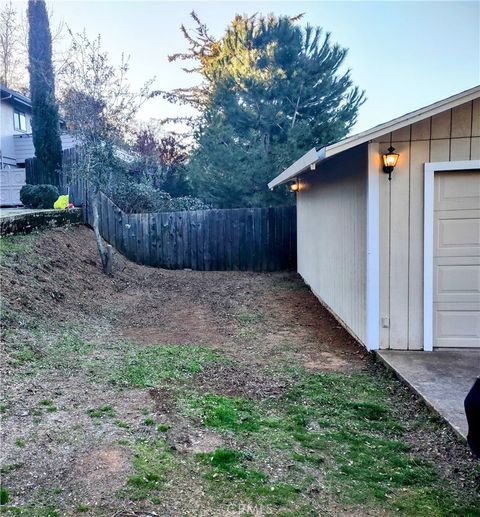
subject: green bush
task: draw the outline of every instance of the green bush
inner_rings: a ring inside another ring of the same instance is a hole
[[[125,183],[114,193],[113,198],[114,201],[124,212],[131,213],[163,212],[206,209],[211,208],[198,198],[188,196],[178,197],[171,197],[169,193],[162,190],[156,189],[149,185],[144,183],[136,183],[130,181]]]
[[[53,185],[44,184],[42,185],[26,185],[21,188],[20,197],[22,204],[29,208],[49,209],[53,207],[54,203],[59,196],[59,190]]]

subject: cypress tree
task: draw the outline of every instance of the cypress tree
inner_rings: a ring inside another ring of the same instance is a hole
[[[32,105],[32,133],[35,152],[39,165],[46,175],[49,183],[59,185],[58,171],[61,167],[62,155],[62,146],[60,137],[58,108],[55,98],[55,86],[52,59],[52,42],[46,5],[44,0],[28,0],[28,12],[29,32],[28,43],[30,86]]]

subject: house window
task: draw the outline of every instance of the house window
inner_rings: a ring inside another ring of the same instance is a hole
[[[14,129],[17,131],[21,131],[26,132],[27,130],[27,124],[26,117],[25,113],[17,111],[14,111]]]

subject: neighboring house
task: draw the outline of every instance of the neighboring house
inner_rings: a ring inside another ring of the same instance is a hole
[[[25,169],[25,159],[35,157],[35,153],[31,130],[31,100],[26,96],[0,85],[0,168],[1,172],[0,201],[1,206],[20,204],[19,195],[20,188],[25,184],[25,172],[19,169]],[[61,136],[63,150],[74,147],[73,137],[62,131]]]
[[[268,184],[270,188],[293,181],[297,190],[298,271],[316,295],[354,336],[369,349],[429,350],[448,347],[480,348],[480,86],[466,91],[321,149],[310,151]],[[383,156],[391,145],[400,156],[391,178],[383,170]]]

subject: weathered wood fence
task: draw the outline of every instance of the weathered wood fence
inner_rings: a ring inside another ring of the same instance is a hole
[[[220,209],[158,213],[126,214],[106,196],[102,195],[99,208],[100,230],[103,238],[129,259],[141,264],[172,269],[219,270],[278,271],[296,269],[296,207]],[[54,180],[46,176],[39,166],[36,158],[26,160],[26,184],[54,183],[63,194],[69,193],[71,202],[84,208],[84,221],[92,226],[93,220],[90,198],[85,180],[70,181],[66,175],[76,159],[76,149],[63,150],[63,170]]]
[[[219,270],[279,271],[296,269],[296,212],[294,207],[219,209],[161,213],[127,214],[122,211],[106,196],[102,196],[99,208],[100,229],[102,236],[120,252],[131,260],[141,264],[172,269]],[[91,206],[87,206],[86,217],[88,223],[92,224]]]

